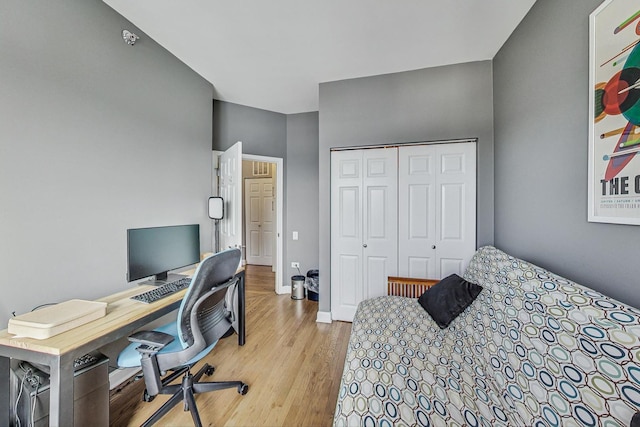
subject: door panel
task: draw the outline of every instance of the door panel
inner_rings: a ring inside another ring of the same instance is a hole
[[[357,284],[361,282],[361,272],[360,255],[341,255],[339,262],[339,276],[341,283]],[[342,286],[339,291],[340,293],[343,310],[351,310],[355,313],[358,304],[362,298],[362,286]]]
[[[362,208],[362,156],[349,151],[331,152],[331,304],[332,318],[336,320],[352,321],[357,305],[362,298],[363,285],[362,276],[362,235],[360,215]]]
[[[223,250],[230,248],[241,248],[242,244],[242,190],[241,186],[242,178],[242,142],[239,141],[220,155],[219,170],[220,170],[219,187],[219,195],[224,199],[224,217],[220,222],[220,249]]]
[[[464,238],[464,215],[465,211],[464,200],[464,186],[460,184],[443,184],[441,187],[441,200],[440,213],[442,217],[439,237],[440,241],[459,241]]]
[[[368,230],[367,235],[369,239],[386,239],[389,235],[388,230],[386,230],[386,216],[385,207],[387,204],[386,198],[388,189],[383,187],[369,187],[367,196],[367,217]]]
[[[246,241],[247,249],[247,263],[253,265],[264,265],[271,266],[273,261],[272,254],[274,231],[274,203],[272,178],[250,178],[245,180],[245,203],[246,207],[245,218],[248,237]]]
[[[339,189],[339,213],[340,220],[338,224],[340,230],[339,234],[341,238],[360,238],[360,187],[344,187]]]
[[[434,259],[426,256],[423,257],[413,256],[408,258],[407,262],[408,268],[407,266],[408,274],[404,277],[419,278],[424,278],[428,276],[430,271],[434,271]]]
[[[386,295],[387,281],[388,276],[394,276],[395,274],[389,273],[389,265],[392,264],[390,257],[384,256],[366,256],[366,267],[363,273],[365,280],[365,294],[363,299],[371,298]]]
[[[386,294],[387,276],[397,274],[397,149],[373,149],[369,150],[337,151],[331,153],[331,295],[332,319],[352,321],[358,303],[365,298]]]
[[[398,268],[400,276],[437,279],[453,273],[461,274],[468,263],[476,248],[476,143],[464,143],[439,144],[399,147],[399,194],[398,198],[399,218]]]
[[[407,146],[398,148],[399,165],[398,174],[398,209],[399,213],[398,232],[398,274],[405,277],[420,278],[438,278],[438,268],[435,262],[436,253],[434,247],[437,241],[436,230],[436,196],[435,192],[436,184],[435,151],[429,146]]]
[[[267,195],[263,198],[262,215],[263,213],[262,224],[262,233],[263,237],[262,242],[262,253],[265,258],[266,265],[271,265],[273,257],[273,240],[275,236],[273,231],[275,228],[274,208],[275,202],[272,193],[272,185],[270,184],[264,187],[264,194]]]
[[[464,271],[476,250],[476,143],[470,143],[442,144],[436,144],[439,174],[437,179],[439,189],[438,193],[441,198],[438,203],[441,207],[438,211],[436,222],[441,238],[437,245],[437,256],[439,260],[440,278],[453,273],[461,275]]]
[[[469,261],[461,258],[456,259],[448,258],[440,258],[439,260],[440,264],[439,267],[442,277],[446,277],[452,274],[456,274],[460,276],[464,273],[464,270]]]
[[[408,198],[407,205],[408,208],[405,212],[409,215],[403,219],[408,223],[408,233],[407,237],[410,239],[428,239],[430,234],[429,219],[432,215],[430,209],[432,209],[430,196],[431,186],[427,184],[409,184],[408,189]]]
[[[275,202],[273,180],[272,178],[271,180],[262,184],[262,207],[261,211],[262,215],[262,252],[264,265],[272,265],[273,261],[273,256],[275,221]]]
[[[386,149],[372,149],[362,150],[363,160],[366,166],[367,175],[363,181],[366,197],[363,228],[364,232],[362,241],[363,251],[366,262],[363,274],[365,282],[366,298],[386,295],[386,287],[387,277],[397,275],[398,244],[397,235],[398,222],[397,199],[397,148]]]

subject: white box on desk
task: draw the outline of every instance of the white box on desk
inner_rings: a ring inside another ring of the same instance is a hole
[[[8,332],[17,336],[39,339],[46,339],[102,317],[106,315],[107,302],[101,302],[73,299],[14,317],[9,319],[8,326]]]

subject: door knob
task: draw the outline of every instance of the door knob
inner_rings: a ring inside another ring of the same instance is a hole
[[[432,249],[436,249],[436,245],[432,245]]]
[[[367,248],[367,244],[363,244],[363,247],[366,248]]]

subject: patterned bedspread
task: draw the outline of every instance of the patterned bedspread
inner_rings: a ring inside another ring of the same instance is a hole
[[[361,302],[354,320],[334,420],[336,426],[377,425],[468,426],[609,426],[628,425],[633,414],[640,409],[640,311],[490,247],[478,250],[465,274],[465,279],[481,284],[484,289],[473,304],[442,331],[414,299],[399,297],[380,297]]]

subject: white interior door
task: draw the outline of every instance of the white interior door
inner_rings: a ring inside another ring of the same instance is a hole
[[[220,223],[220,249],[223,250],[230,248],[241,248],[242,244],[242,141],[239,141],[220,155],[219,168],[220,173],[219,180],[219,195],[224,199],[224,216]]]
[[[399,275],[406,277],[440,279],[454,273],[461,275],[464,271],[476,249],[476,144],[472,142],[462,143],[439,144],[399,147],[399,232],[398,267]]]
[[[437,241],[436,245],[437,257],[438,278],[443,278],[451,274],[462,275],[476,250],[476,144],[472,142],[465,143],[436,144],[437,170],[437,200],[436,225]]]
[[[358,151],[333,151],[331,155],[331,315],[334,320],[352,321],[358,304],[364,297],[364,289],[362,275],[363,264],[362,259],[363,250],[362,245],[362,153]]]
[[[397,149],[370,149],[368,150],[357,150],[335,151],[331,153],[331,310],[333,320],[352,321],[358,304],[364,299],[385,294],[387,275],[397,275]]]
[[[245,179],[245,186],[246,250],[246,258],[247,264],[271,266],[273,261],[275,206],[273,180],[270,178],[260,178],[258,179]]]
[[[385,149],[371,149],[363,150],[363,223],[362,242],[364,267],[363,274],[365,299],[385,295],[388,276],[397,276],[397,202],[397,148],[387,148]]]
[[[398,196],[399,216],[399,232],[398,271],[400,276],[415,278],[439,278],[436,266],[436,170],[435,147],[424,145],[422,146],[407,146],[399,148],[399,192]]]

